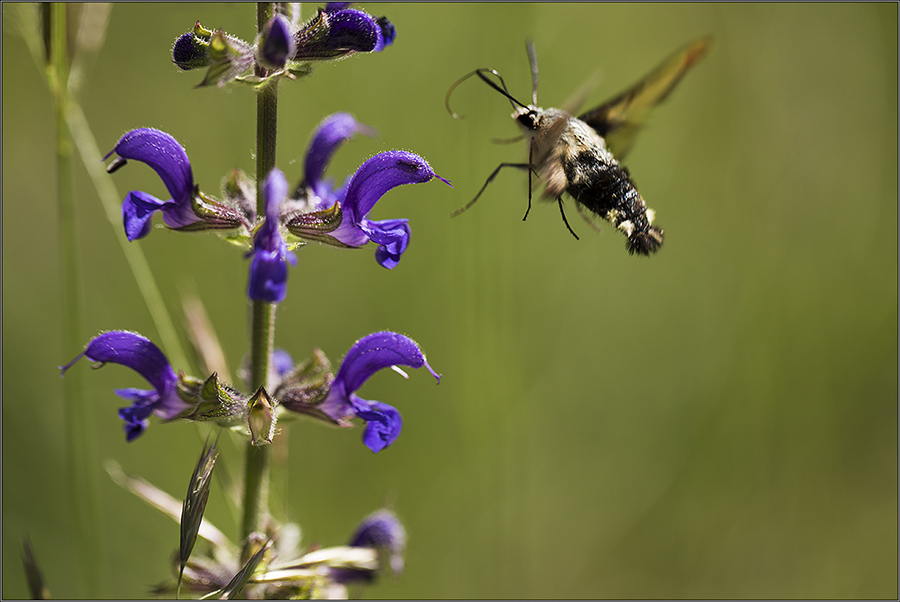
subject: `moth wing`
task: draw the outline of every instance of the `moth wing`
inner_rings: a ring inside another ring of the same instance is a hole
[[[601,136],[606,140],[608,148],[619,159],[623,158],[631,148],[635,134],[646,119],[650,109],[664,100],[689,69],[704,56],[711,42],[709,37],[696,40],[674,53],[649,74],[621,94],[601,105],[579,116],[579,119],[591,126]]]
[[[541,179],[545,182],[543,196],[555,199],[561,197],[567,186],[567,180],[562,163],[563,145],[560,144],[560,139],[568,124],[570,117],[566,115],[560,115],[540,130],[532,137],[530,158],[532,165]]]

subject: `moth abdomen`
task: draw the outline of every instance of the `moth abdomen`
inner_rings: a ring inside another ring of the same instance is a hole
[[[563,165],[568,182],[567,191],[574,199],[591,212],[608,221],[628,238],[627,249],[632,254],[651,255],[659,249],[663,241],[663,230],[652,225],[653,211],[648,209],[625,169],[612,159],[590,149],[579,153],[570,161],[564,161]]]
[[[657,251],[662,244],[664,235],[664,231],[655,226],[651,226],[645,231],[636,231],[628,238],[627,247],[630,254],[637,254],[649,256]]]

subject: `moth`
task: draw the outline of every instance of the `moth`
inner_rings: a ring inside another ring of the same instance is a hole
[[[590,222],[590,217],[584,210],[608,221],[627,238],[626,246],[630,254],[651,255],[661,247],[664,235],[663,230],[653,224],[655,212],[649,209],[631,179],[629,171],[618,162],[628,154],[636,133],[644,122],[650,109],[665,99],[688,70],[704,56],[710,44],[710,38],[701,38],[678,50],[637,83],[610,100],[576,117],[567,110],[537,107],[538,66],[534,45],[529,39],[526,43],[532,77],[532,104],[525,105],[510,94],[503,79],[495,69],[479,68],[458,79],[448,91],[445,100],[446,109],[455,118],[461,117],[450,108],[450,96],[459,85],[473,76],[477,76],[508,99],[513,107],[513,117],[529,144],[528,163],[501,163],[490,175],[472,201],[450,214],[453,218],[470,208],[502,169],[509,167],[527,170],[529,174],[527,220],[532,200],[532,174],[538,175],[545,185],[543,197],[556,200],[566,227],[577,238],[566,218],[562,202],[563,192],[572,197],[580,213]]]

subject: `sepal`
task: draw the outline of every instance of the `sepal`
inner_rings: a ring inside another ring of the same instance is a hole
[[[255,53],[253,47],[238,38],[227,34],[220,29],[211,36],[208,47],[209,58],[211,63],[204,79],[197,87],[209,86],[214,84],[220,88],[251,68],[255,60]]]
[[[248,403],[245,397],[235,390],[220,382],[215,371],[205,381],[182,374],[179,375],[178,390],[179,395],[185,402],[194,404],[194,410],[184,417],[191,420],[200,421],[213,421],[226,426],[235,424],[244,418],[247,414]]]
[[[309,241],[314,241],[346,248],[351,247],[329,235],[340,226],[343,218],[343,213],[339,202],[335,202],[332,206],[324,210],[308,212],[299,212],[286,217],[285,226],[290,233],[299,238]]]
[[[225,203],[229,206],[238,209],[244,216],[249,224],[256,222],[256,184],[255,180],[251,178],[241,169],[235,167],[224,180],[223,190]]]
[[[276,431],[277,416],[275,410],[278,403],[270,397],[261,385],[251,397],[248,403],[249,411],[248,423],[251,436],[251,443],[256,446],[266,445],[272,442]]]
[[[299,364],[289,373],[285,377],[276,390],[275,395],[281,406],[288,410],[314,417],[333,424],[339,423],[316,407],[326,399],[334,378],[331,368],[330,362],[321,350],[315,349],[313,353],[313,357]]]
[[[191,209],[200,220],[184,226],[171,229],[183,232],[203,231],[212,229],[219,230],[235,229],[249,224],[248,218],[243,211],[220,202],[200,191],[199,187],[195,187],[191,199]]]

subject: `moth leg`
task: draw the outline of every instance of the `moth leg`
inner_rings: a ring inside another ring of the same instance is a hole
[[[577,202],[575,204],[577,210],[581,216],[596,232],[601,233],[602,231],[601,227],[586,213],[582,204]]]
[[[522,221],[526,221],[527,217],[530,212],[532,204],[532,185],[533,161],[534,140],[532,139],[529,145],[529,162],[527,167],[528,171],[528,206],[525,214]]]
[[[487,187],[495,178],[502,168],[507,167],[514,167],[520,169],[530,169],[530,164],[510,163],[501,163],[490,175],[482,187],[473,199],[464,206],[456,210],[451,213],[451,218],[455,217],[467,210],[476,202]],[[530,208],[530,192],[529,194],[529,210]]]
[[[558,196],[557,200],[561,215],[564,222],[566,226],[570,233],[574,236],[576,240],[580,240],[573,230],[569,224],[565,215],[562,202],[562,198]]]

